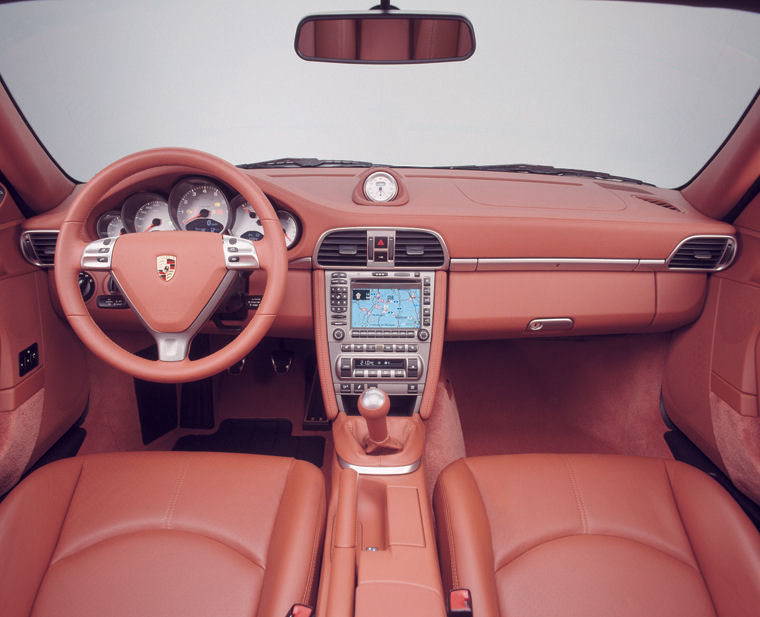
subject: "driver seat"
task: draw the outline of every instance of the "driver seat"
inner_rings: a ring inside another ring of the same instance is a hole
[[[285,617],[294,603],[314,604],[325,513],[325,491],[322,473],[309,463],[287,458],[236,454],[176,452],[137,452],[88,455],[55,462],[34,472],[9,494],[0,508],[0,616],[9,617],[53,615],[60,616],[205,616],[212,615]]]

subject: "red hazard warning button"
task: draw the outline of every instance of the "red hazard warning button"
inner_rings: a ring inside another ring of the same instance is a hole
[[[388,237],[383,236],[379,236],[374,238],[374,248],[385,249],[388,247]]]

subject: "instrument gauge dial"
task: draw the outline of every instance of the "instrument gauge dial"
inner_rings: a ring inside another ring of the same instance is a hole
[[[206,181],[189,180],[181,182],[178,186],[180,190],[176,192],[176,222],[181,230],[221,233],[228,227],[230,216],[230,207],[227,199],[223,191],[213,183]],[[172,198],[175,198],[175,188],[172,192]]]
[[[166,231],[176,230],[176,228],[170,216],[168,203],[164,197],[158,193],[142,192],[130,196],[124,203],[121,214],[127,233],[132,231],[139,232]]]
[[[98,238],[116,237],[126,232],[122,219],[120,211],[116,210],[112,210],[104,213],[98,218],[96,226]]]
[[[230,230],[233,235],[253,241],[261,240],[264,236],[263,226],[252,206],[241,195],[237,195],[232,201],[231,207],[233,211],[234,222]],[[289,249],[297,243],[300,235],[300,225],[296,217],[286,210],[276,209],[277,215],[284,233],[286,246]]]

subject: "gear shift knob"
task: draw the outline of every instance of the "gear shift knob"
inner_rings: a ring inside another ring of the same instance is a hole
[[[370,440],[377,443],[383,443],[388,437],[388,430],[386,418],[390,408],[390,398],[384,391],[378,388],[369,388],[362,393],[358,400],[358,410],[362,417],[366,420],[368,428]]]

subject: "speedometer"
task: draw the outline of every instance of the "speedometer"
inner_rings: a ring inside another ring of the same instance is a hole
[[[178,227],[183,230],[221,233],[228,227],[230,215],[230,208],[226,197],[222,190],[215,184],[205,178],[188,178],[177,184],[172,190],[170,197],[170,202],[173,206],[173,213]]]

